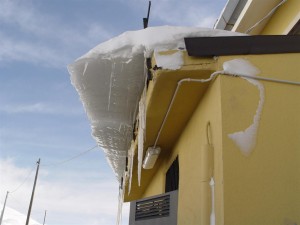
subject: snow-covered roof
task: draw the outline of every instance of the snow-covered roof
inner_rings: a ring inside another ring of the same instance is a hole
[[[137,112],[137,108],[140,97],[145,84],[145,79],[146,75],[144,65],[144,60],[152,55],[154,51],[157,52],[165,50],[185,49],[184,38],[189,37],[212,36],[231,36],[236,34],[228,31],[189,27],[177,27],[163,26],[161,27],[152,27],[142,30],[126,32],[116,37],[97,46],[68,66],[68,69],[71,76],[71,82],[79,94],[91,124],[92,130],[92,134],[98,144],[104,151],[109,163],[117,176],[118,180],[122,177],[125,167],[127,153],[132,139],[133,127]],[[179,67],[174,67],[168,62],[170,69]],[[178,66],[178,58],[176,63]]]

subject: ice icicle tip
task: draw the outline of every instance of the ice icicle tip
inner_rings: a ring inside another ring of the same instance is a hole
[[[129,180],[128,191],[128,195],[129,195],[131,191],[132,181],[132,176],[133,168],[135,148],[135,143],[132,139],[131,144],[131,146],[128,153],[129,163]]]
[[[139,103],[139,120],[138,139],[138,183],[140,187],[141,181],[141,174],[142,166],[143,154],[144,142],[146,123],[146,86],[145,86],[142,94],[141,99]]]
[[[122,213],[124,198],[125,189],[126,179],[126,171],[124,171],[123,176],[123,178],[120,183],[118,199],[118,209],[117,216],[116,225],[120,225],[122,222]]]

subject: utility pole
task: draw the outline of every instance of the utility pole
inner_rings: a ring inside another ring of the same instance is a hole
[[[149,19],[151,6],[151,1],[149,1],[148,10],[147,17],[145,18],[143,18],[143,24],[145,30],[148,26]]]
[[[43,223],[43,225],[45,224],[46,216],[47,210],[45,210],[44,218]],[[0,223],[0,225],[1,225],[1,224]]]
[[[5,200],[1,214],[0,221],[0,225],[2,224],[2,222],[3,218],[6,205],[7,199],[9,192],[7,191]]]
[[[27,215],[26,224],[24,225],[28,225],[29,223],[29,222],[31,211],[33,201],[35,189],[38,175],[40,163],[40,158],[37,162],[37,168],[35,177],[34,184],[31,197],[30,203]]]

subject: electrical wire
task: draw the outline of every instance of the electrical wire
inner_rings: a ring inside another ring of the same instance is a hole
[[[28,174],[21,184],[15,189],[13,191],[9,191],[10,195],[11,194],[15,192],[21,188],[26,182],[32,173],[34,171],[35,167],[33,167]]]
[[[55,166],[64,164],[85,154],[91,151],[97,147],[99,146],[97,145],[96,145],[93,147],[88,149],[83,152],[79,153],[79,154],[74,156],[70,158],[57,163],[42,165],[45,166]],[[12,190],[14,191],[8,191],[9,194],[11,194],[19,190],[26,182],[29,178],[32,173],[35,169],[35,167],[33,167],[26,176],[24,180],[14,189]]]
[[[272,78],[263,77],[257,76],[253,76],[245,75],[235,74],[223,73],[222,75],[230,76],[235,77],[240,77],[250,79],[266,81],[271,82],[287,84],[294,85],[300,85],[300,82],[294,81],[284,80]]]
[[[246,34],[248,34],[256,27],[266,19],[272,15],[279,7],[287,1],[288,0],[282,0],[279,4],[272,9],[268,14],[256,23],[245,31]]]
[[[84,151],[68,159],[55,163],[52,164],[40,165],[45,167],[50,166],[56,166],[64,164],[73,160],[89,152],[98,147],[98,145],[95,145],[95,146]]]

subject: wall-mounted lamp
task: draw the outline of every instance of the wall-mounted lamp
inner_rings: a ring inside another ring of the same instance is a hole
[[[149,147],[147,150],[143,163],[143,168],[146,169],[151,169],[153,168],[158,157],[161,151],[161,148],[159,147]]]

